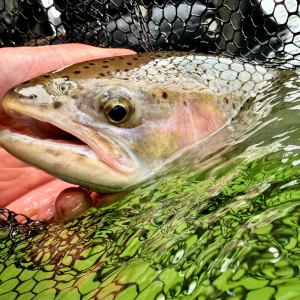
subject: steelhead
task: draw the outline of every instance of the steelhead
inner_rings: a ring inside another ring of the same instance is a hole
[[[6,150],[19,159],[61,179],[98,192],[116,192],[131,188],[137,183],[157,174],[161,168],[179,152],[212,135],[228,124],[237,113],[242,104],[276,76],[276,72],[263,67],[240,62],[233,59],[218,56],[187,53],[160,52],[141,54],[88,61],[63,68],[28,81],[13,88],[4,97],[3,104],[5,111],[20,122],[25,124],[33,131],[32,136],[6,130],[0,132],[0,143]]]

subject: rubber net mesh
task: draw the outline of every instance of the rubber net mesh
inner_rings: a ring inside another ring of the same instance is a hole
[[[0,0],[0,46],[33,46],[76,42],[105,47],[121,47],[133,49],[138,52],[170,50],[181,51],[194,51],[204,53],[220,53],[224,55],[235,56],[248,61],[270,65],[278,68],[294,68],[300,65],[300,7],[299,0],[215,0],[201,1],[189,0],[181,1],[159,0],[153,1],[85,0]],[[0,228],[9,229],[12,237],[18,232],[31,232],[33,228],[43,228],[40,222],[36,225],[32,220],[27,218],[24,224],[18,224],[18,215],[4,209],[0,214]]]
[[[84,0],[0,0],[0,46],[9,46],[53,44],[72,42],[76,42],[105,47],[121,47],[130,48],[139,52],[159,50],[194,51],[205,53],[221,53],[233,56],[238,56],[249,60],[280,65],[291,68],[300,64],[299,47],[300,42],[299,29],[300,20],[298,0],[216,0],[201,1],[189,0],[182,1],[158,0],[154,1]]]

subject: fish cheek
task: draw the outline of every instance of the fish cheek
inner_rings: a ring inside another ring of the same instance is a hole
[[[138,150],[140,156],[144,156],[144,160],[150,165],[153,163],[158,163],[163,162],[170,157],[175,154],[178,150],[178,141],[180,140],[180,136],[174,132],[168,135],[156,131],[146,136],[142,144],[143,146]]]
[[[141,157],[146,164],[150,166],[155,165],[161,163],[170,157],[177,152],[180,146],[180,141],[181,139],[180,134],[174,126],[169,122],[168,118],[164,119],[149,121],[137,127],[134,134],[132,134],[131,148],[137,156]]]

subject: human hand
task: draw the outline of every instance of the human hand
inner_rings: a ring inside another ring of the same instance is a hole
[[[33,219],[39,219],[43,221],[66,221],[77,217],[93,205],[93,199],[95,202],[95,197],[91,197],[85,190],[55,178],[16,159],[0,147],[0,188],[1,194],[0,207],[6,207],[11,210],[18,213],[23,214]],[[134,52],[130,50],[120,49],[104,49],[78,44],[66,44],[62,45],[39,47],[4,48],[0,50],[0,97],[1,101],[6,91],[20,83],[40,75],[68,65],[88,60],[121,55],[133,54]],[[18,123],[5,113],[1,103],[0,108],[0,131],[6,128],[24,133],[29,130],[23,125]]]

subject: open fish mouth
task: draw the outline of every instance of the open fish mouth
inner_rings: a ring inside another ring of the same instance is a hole
[[[55,143],[59,144],[76,145],[86,146],[92,149],[88,144],[81,139],[75,135],[67,131],[62,129],[59,127],[48,122],[38,120],[29,116],[24,115],[17,112],[14,112],[10,114],[20,123],[25,125],[29,130],[25,133],[27,134],[15,131],[15,133],[37,139],[42,141],[45,140]]]
[[[7,129],[0,132],[0,145],[15,157],[52,175],[65,181],[82,186],[100,193],[105,192],[114,192],[121,191],[130,186],[142,175],[148,170],[141,169],[136,158],[127,153],[119,144],[104,133],[88,126],[67,118],[61,120],[40,110],[13,100],[18,94],[11,91],[10,98],[7,102],[4,99],[3,105],[7,113],[19,122],[27,126],[29,130],[24,130],[24,132],[12,131]]]
[[[4,130],[2,134],[11,135],[17,137],[20,139],[31,140],[37,144],[41,143],[50,146],[51,144],[55,147],[63,147],[71,151],[77,152],[84,155],[88,156],[93,159],[103,162],[89,144],[84,141],[79,137],[63,129],[48,122],[41,121],[37,119],[27,116],[15,111],[10,111],[10,114],[20,123],[25,125],[30,130],[25,133],[16,131]]]
[[[84,142],[74,135],[48,122],[45,122],[41,121],[28,117],[24,116],[23,121],[22,123],[26,125],[30,130],[33,133],[38,137],[42,139],[64,140],[67,141],[80,141],[85,144]]]

